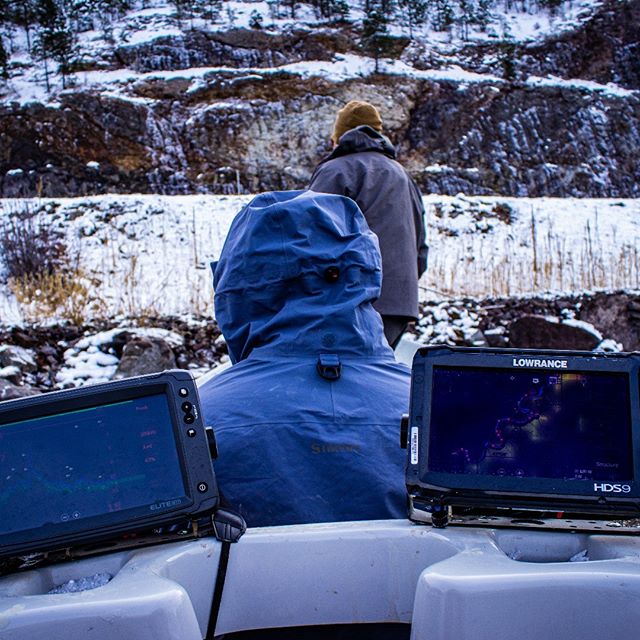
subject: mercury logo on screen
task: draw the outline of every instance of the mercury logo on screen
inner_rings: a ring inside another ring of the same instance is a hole
[[[518,358],[514,357],[511,364],[515,367],[551,368],[554,369],[568,369],[568,360],[552,359],[524,358],[525,357]]]

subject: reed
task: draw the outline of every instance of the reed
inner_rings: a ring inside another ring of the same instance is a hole
[[[440,245],[435,238],[430,249],[430,266],[421,283],[425,291],[436,291],[445,296],[460,297],[509,296],[545,292],[629,289],[640,289],[640,249],[635,241],[604,243],[596,225],[587,220],[581,224],[577,221],[575,233],[582,241],[570,243],[567,237],[557,233],[551,223],[542,232],[540,225],[532,214],[526,243],[509,236],[499,248],[493,245],[491,236],[469,234],[451,239]]]

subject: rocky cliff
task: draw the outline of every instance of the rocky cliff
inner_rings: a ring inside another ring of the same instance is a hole
[[[639,0],[607,0],[576,29],[540,43],[517,46],[505,41],[475,46],[469,44],[443,54],[406,38],[395,38],[378,74],[365,65],[366,72],[343,69],[363,61],[358,52],[359,35],[353,24],[319,30],[290,29],[279,33],[242,29],[214,32],[192,30],[138,44],[121,44],[87,64],[86,74],[97,68],[103,73],[128,72],[114,85],[84,84],[79,72],[76,85],[45,102],[10,102],[9,95],[0,108],[0,196],[81,196],[89,193],[229,193],[304,187],[318,160],[329,150],[328,138],[336,109],[353,98],[370,100],[380,106],[387,131],[413,176],[428,192],[540,196],[637,197],[640,193],[640,163],[636,155],[640,139]],[[316,60],[314,68],[295,66]]]

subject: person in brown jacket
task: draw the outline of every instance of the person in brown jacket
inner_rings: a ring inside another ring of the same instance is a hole
[[[381,294],[373,306],[382,316],[385,335],[390,345],[395,348],[409,323],[418,318],[418,279],[426,269],[428,248],[425,241],[424,207],[419,189],[407,172],[396,160],[396,152],[389,139],[382,134],[382,121],[378,110],[368,102],[350,101],[338,112],[332,135],[334,148],[330,155],[323,159],[312,175],[309,187],[312,191],[344,195],[354,200],[362,211],[371,229],[378,237],[382,258],[383,277]]]

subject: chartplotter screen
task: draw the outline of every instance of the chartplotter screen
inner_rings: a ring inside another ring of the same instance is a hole
[[[541,371],[433,366],[428,466],[430,471],[455,474],[575,480],[626,481],[634,479],[628,375],[612,372]]]
[[[99,515],[144,507],[161,510],[185,501],[186,492],[178,458],[166,394],[154,394],[142,397],[0,425],[0,514],[0,535],[33,529],[53,524],[70,523]]]

